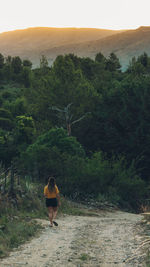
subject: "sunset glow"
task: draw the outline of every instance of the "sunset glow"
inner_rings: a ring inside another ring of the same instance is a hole
[[[1,5],[0,32],[31,27],[35,27],[39,26],[44,27],[81,27],[111,29],[132,29],[136,28],[140,26],[150,26],[150,21],[149,10],[150,4],[149,0],[54,0],[37,0],[1,0]]]

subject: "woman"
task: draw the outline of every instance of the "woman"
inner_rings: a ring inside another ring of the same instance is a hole
[[[55,220],[57,213],[57,207],[60,206],[60,200],[59,191],[57,186],[53,177],[50,177],[48,181],[48,183],[44,188],[44,195],[46,199],[46,206],[48,209],[49,214],[50,226],[53,227],[53,223],[56,226],[58,226],[58,224]]]

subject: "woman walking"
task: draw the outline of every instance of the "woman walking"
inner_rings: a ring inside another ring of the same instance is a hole
[[[53,223],[56,226],[58,226],[58,224],[55,220],[57,214],[58,206],[60,206],[60,200],[59,191],[57,185],[56,185],[54,177],[50,177],[48,181],[48,183],[44,188],[44,195],[46,199],[46,206],[48,209],[50,224],[51,227],[53,227]]]

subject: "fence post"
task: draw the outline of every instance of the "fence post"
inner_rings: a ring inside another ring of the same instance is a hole
[[[14,172],[13,165],[11,165],[11,171],[10,184],[10,194],[13,194],[14,190]]]
[[[6,188],[7,178],[7,171],[6,169],[4,176],[5,174],[5,177],[4,180],[5,178],[4,183],[4,192],[6,192]]]

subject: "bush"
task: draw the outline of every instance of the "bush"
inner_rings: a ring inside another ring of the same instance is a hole
[[[44,179],[51,175],[54,175],[59,177],[63,177],[64,173],[64,160],[67,156],[69,157],[70,155],[75,156],[84,157],[85,153],[82,147],[75,137],[70,137],[68,136],[66,131],[62,129],[52,129],[48,132],[38,137],[36,141],[33,145],[30,145],[25,153],[22,153],[22,160],[25,164],[24,165],[28,171],[29,170],[34,176],[35,168],[36,168],[39,175],[40,179]]]
[[[137,176],[133,161],[129,167],[124,158],[117,158],[107,159],[105,155],[101,152],[94,153],[91,158],[87,158],[83,149],[79,142],[77,142],[76,138],[68,136],[66,131],[62,129],[51,129],[50,131],[38,137],[35,143],[29,146],[26,152],[22,154],[22,163],[26,169],[26,174],[29,173],[37,178],[37,174],[42,182],[47,176],[53,175],[57,178],[57,182],[61,192],[65,195],[74,198],[82,199],[88,195],[97,198],[101,194],[108,200],[113,203],[131,209],[137,209],[141,200],[145,198],[147,191],[144,181]]]
[[[98,153],[94,153],[91,159],[87,158],[82,158],[70,156],[65,159],[63,163],[64,165],[64,176],[61,184],[63,192],[64,193],[69,196],[76,197],[90,196],[94,196],[95,198],[99,198],[99,196],[102,196],[109,201],[122,207],[137,210],[139,206],[142,199],[146,196],[147,192],[146,186],[144,181],[138,177],[135,170],[134,163],[131,164],[131,166],[127,166],[126,161],[122,158],[117,159],[107,160],[101,152],[96,152]]]

